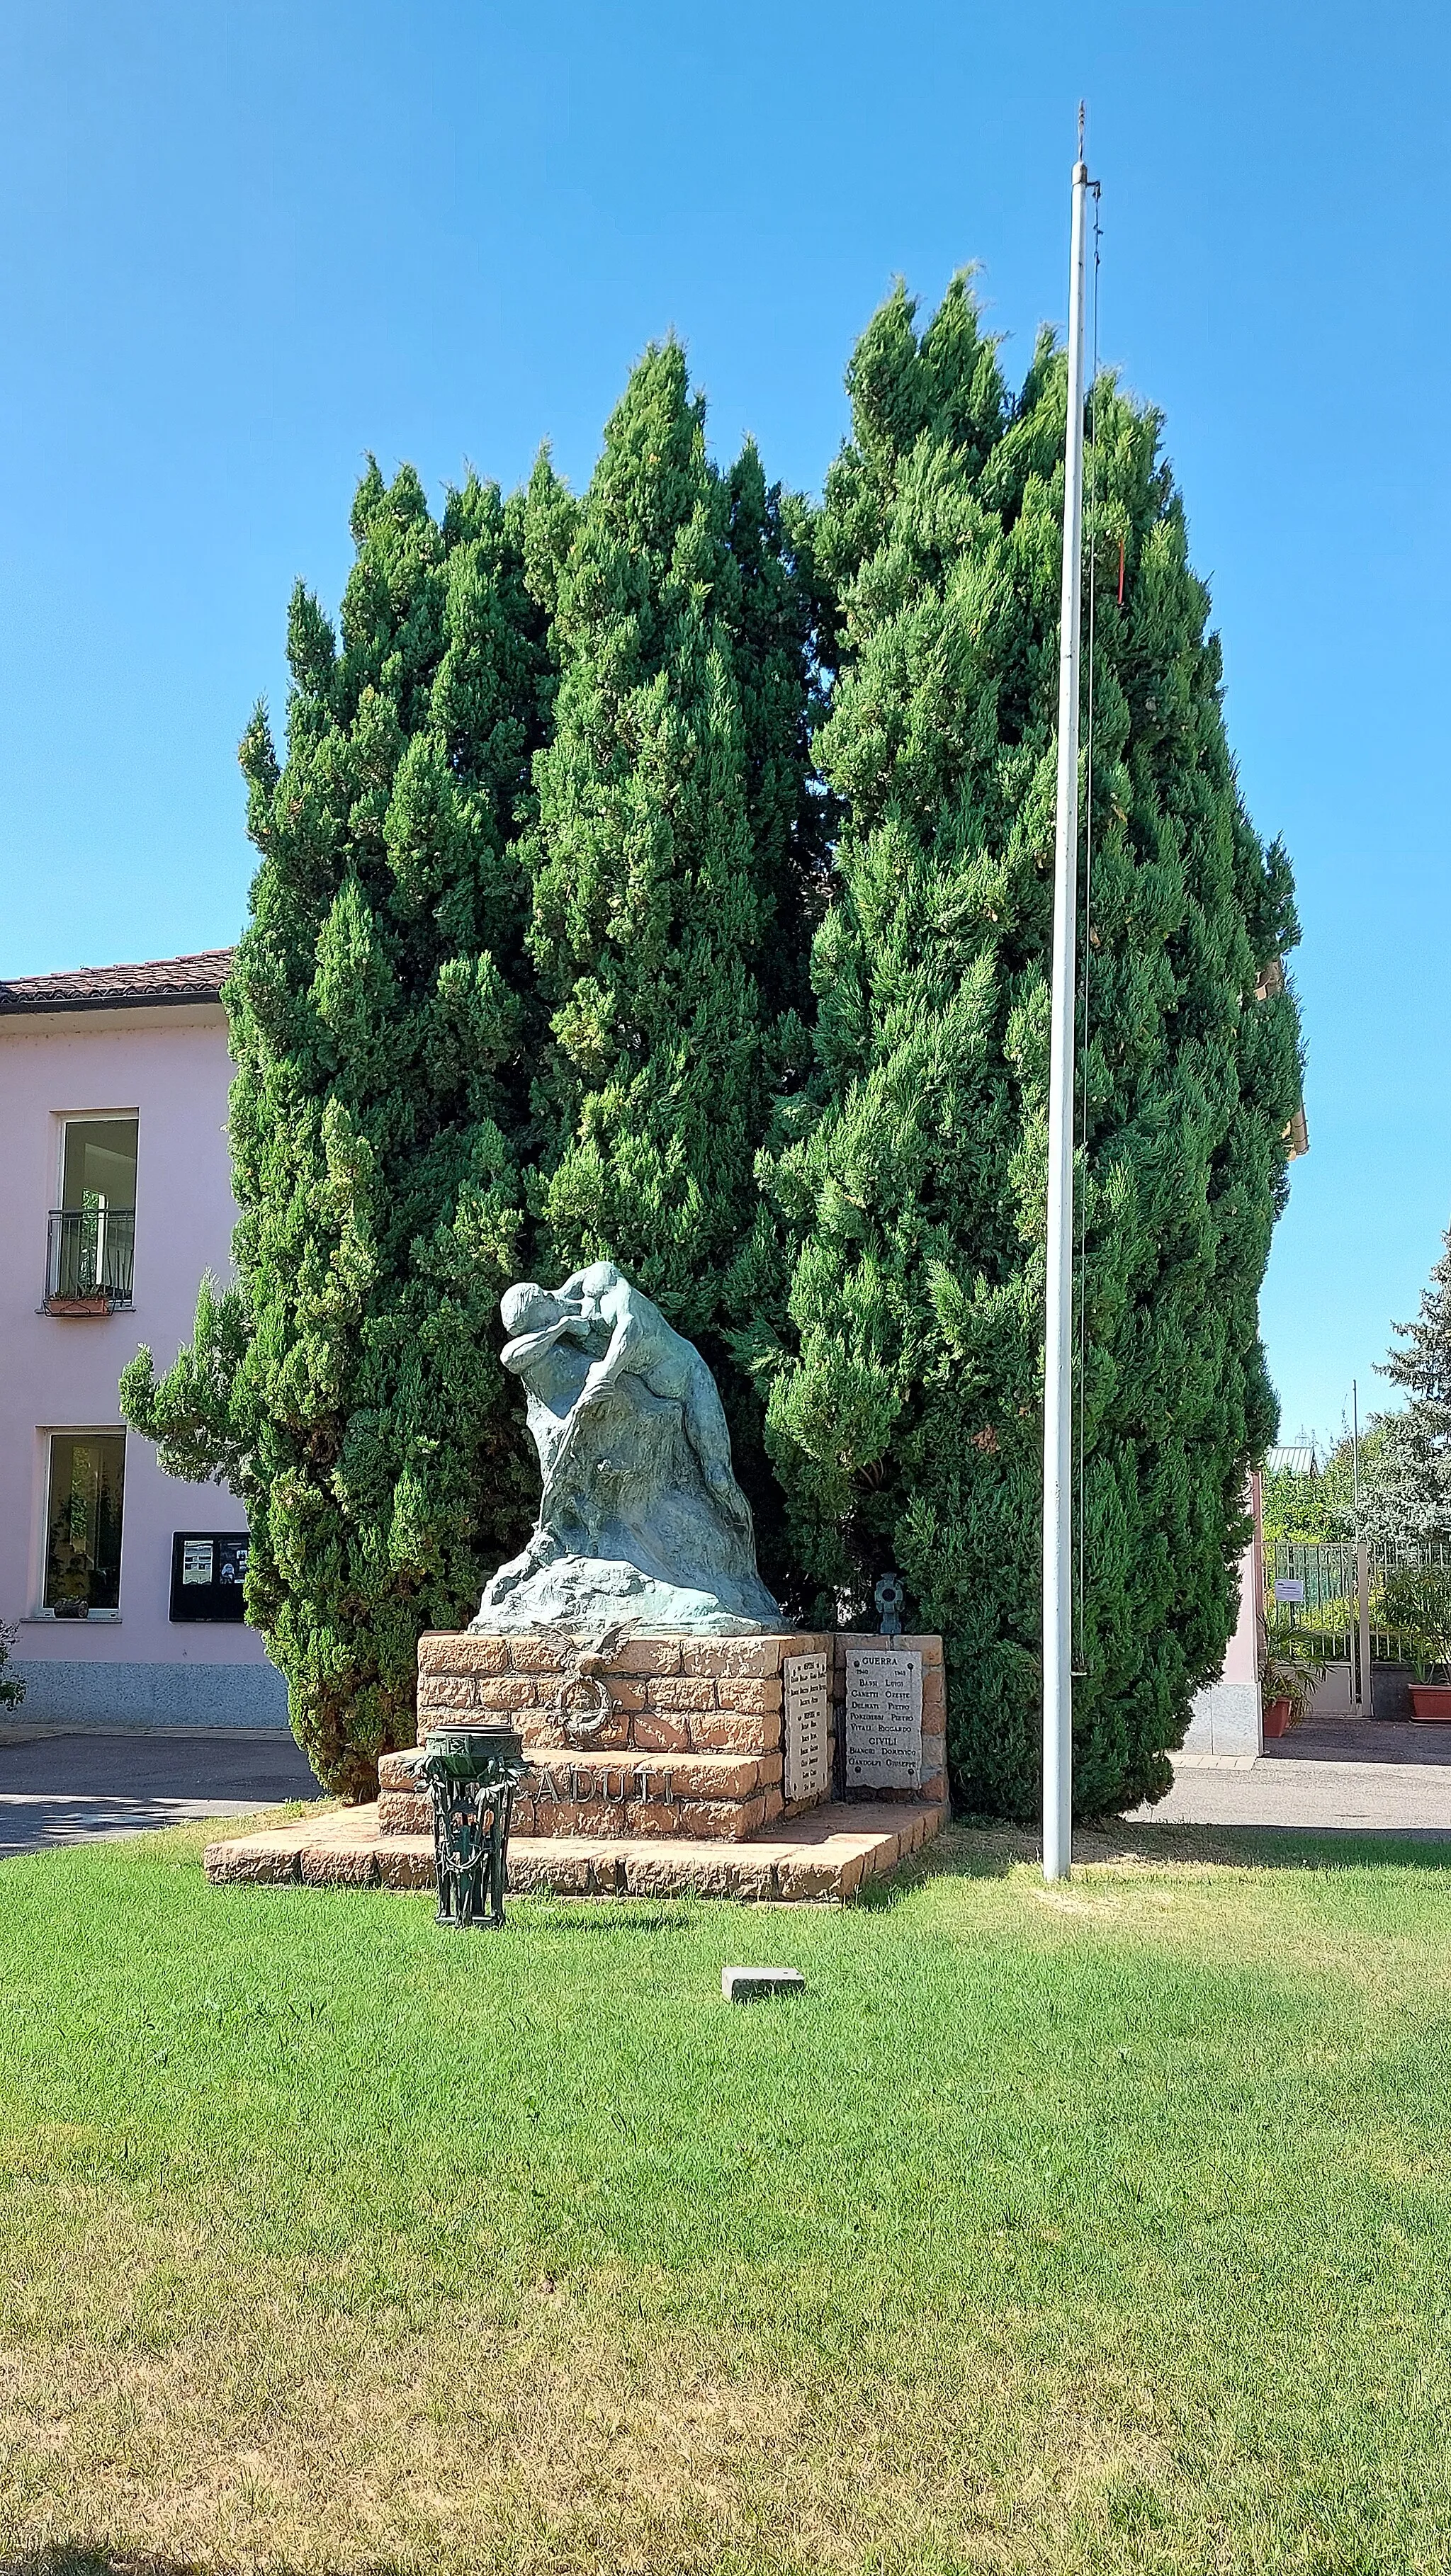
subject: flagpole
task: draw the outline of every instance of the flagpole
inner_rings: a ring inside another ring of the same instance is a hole
[[[1078,863],[1078,741],[1084,401],[1084,321],[1086,209],[1090,183],[1082,152],[1082,112],[1080,108],[1078,158],[1073,170],[1064,523],[1063,530],[1052,972],[1047,1223],[1043,1534],[1043,1870],[1048,1882],[1068,1878],[1071,1865],[1072,1785],[1072,1342],[1074,1029]]]

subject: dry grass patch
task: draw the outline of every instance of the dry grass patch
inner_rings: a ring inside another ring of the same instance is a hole
[[[506,2568],[515,2576],[775,2571],[1129,2565],[1128,2555],[1092,2556],[1126,2481],[1151,2482],[1167,2504],[1173,2467],[1145,2382],[1088,2355],[1050,2365],[1022,2320],[1004,2319],[961,2349],[953,2372],[866,2382],[787,2370],[674,2331],[604,2330],[592,2308],[543,2287],[510,2318],[458,2303],[423,2331],[398,2312],[319,2318],[302,2290],[267,2300],[253,2281],[240,2287],[226,2329],[157,2350],[83,2342],[7,2354],[0,2378],[5,2434],[0,2539],[10,2567],[25,2550],[224,2571],[284,2568],[313,2576]]]

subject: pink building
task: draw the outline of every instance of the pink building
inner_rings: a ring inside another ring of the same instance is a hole
[[[1264,1575],[1260,1477],[1252,1476],[1249,1500],[1254,1524],[1250,1543],[1241,1561],[1239,1610],[1236,1629],[1229,1642],[1220,1680],[1196,1694],[1183,1749],[1187,1752],[1240,1758],[1259,1756],[1263,1749],[1261,1663],[1264,1641],[1263,1626]]]
[[[240,1611],[247,1534],[242,1506],[221,1486],[177,1483],[161,1474],[149,1443],[125,1432],[116,1396],[119,1372],[144,1342],[164,1369],[189,1335],[202,1272],[228,1278],[234,1221],[225,1120],[231,1068],[220,991],[232,952],[219,953],[0,983],[0,1619],[21,1623],[13,1666],[28,1682],[25,1716],[47,1723],[285,1727],[286,1686]]]

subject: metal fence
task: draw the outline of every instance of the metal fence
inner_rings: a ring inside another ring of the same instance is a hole
[[[1386,1577],[1401,1566],[1423,1567],[1451,1577],[1451,1542],[1389,1543],[1313,1542],[1282,1539],[1266,1544],[1264,1619],[1269,1652],[1278,1658],[1349,1667],[1351,1705],[1370,1714],[1375,1666],[1410,1667],[1417,1661],[1415,1647],[1389,1620],[1385,1595]]]

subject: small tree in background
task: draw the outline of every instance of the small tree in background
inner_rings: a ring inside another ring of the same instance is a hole
[[[1360,1519],[1355,1516],[1355,1444],[1350,1430],[1344,1426],[1322,1460],[1305,1471],[1267,1466],[1262,1477],[1262,1528],[1267,1545],[1283,1539],[1314,1543],[1405,1536],[1393,1490],[1398,1482],[1398,1437],[1403,1415],[1373,1411],[1361,1425],[1359,1439]]]
[[[1329,1459],[1323,1470],[1317,1463],[1302,1469],[1265,1467],[1261,1483],[1262,1532],[1267,1547],[1284,1540],[1319,1543],[1348,1534],[1339,1525],[1335,1501],[1329,1489]]]
[[[1380,1437],[1369,1461],[1362,1457],[1362,1510],[1360,1535],[1378,1541],[1416,1541],[1451,1537],[1451,1232],[1448,1228],[1441,1257],[1434,1266],[1414,1320],[1393,1327],[1403,1346],[1392,1351],[1381,1373],[1408,1391],[1409,1401],[1400,1412],[1374,1417]]]
[[[507,1380],[497,1366],[497,1299],[517,1270],[529,1139],[528,1064],[536,1017],[524,945],[530,895],[516,840],[554,690],[544,617],[523,582],[523,504],[471,480],[435,523],[411,468],[387,488],[373,467],[358,490],[340,643],[317,603],[299,588],[290,615],[287,761],[280,769],[260,710],[242,742],[251,832],[262,858],[226,999],[237,1071],[231,1110],[239,1285],[222,1293],[203,1282],[192,1344],[160,1380],[144,1350],[122,1378],[123,1411],[175,1475],[223,1477],[246,1505],[252,1536],[246,1602],[288,1680],[293,1730],[321,1776],[335,1791],[370,1795],[380,1752],[413,1739],[416,1637],[425,1626],[457,1626],[475,1608],[481,1568],[511,1552],[528,1525],[530,1490]]]
[[[1358,1538],[1390,1546],[1451,1538],[1451,1233],[1448,1229],[1442,1255],[1433,1268],[1415,1320],[1393,1327],[1401,1342],[1378,1372],[1409,1392],[1403,1409],[1369,1414],[1360,1434],[1360,1513],[1355,1513],[1352,1438],[1344,1428],[1314,1478],[1265,1475],[1264,1520],[1267,1537]]]
[[[768,1573],[774,1498],[760,1452],[759,1403],[722,1337],[725,1276],[755,1218],[755,1164],[775,1093],[797,1081],[810,1053],[804,1021],[811,916],[823,870],[824,810],[808,766],[818,611],[807,506],[767,486],[753,446],[723,475],[706,455],[703,402],[691,396],[683,353],[673,342],[647,351],[606,429],[602,456],[582,500],[568,504],[548,478],[532,492],[527,529],[531,580],[549,605],[560,678],[554,737],[537,762],[538,823],[525,848],[534,886],[529,947],[552,1019],[533,1099],[540,1130],[536,1200],[545,1270],[565,1272],[596,1257],[615,1259],[703,1351],[721,1380],[742,1479],[757,1508]]]
[[[873,1574],[894,1561],[950,1653],[952,1771],[970,1809],[1029,1815],[1038,1788],[1043,1263],[1064,363],[1045,341],[1014,407],[961,280],[924,334],[900,291],[869,327],[849,371],[854,437],[829,477],[821,544],[843,593],[843,673],[818,753],[845,810],[833,903],[812,961],[819,1016],[812,1082],[783,1112],[765,1183],[776,1208],[738,1275],[742,1308],[775,1304],[776,1333],[742,1324],[740,1349],[770,1381],[768,1443],[789,1497],[793,1545],[824,1601],[863,1617]],[[1257,1303],[1299,1090],[1295,1004],[1283,990],[1257,998],[1259,971],[1296,937],[1285,860],[1261,849],[1239,803],[1219,709],[1220,665],[1153,415],[1099,386],[1090,542],[1098,571],[1093,875],[1086,1049],[1088,1155],[1078,1183],[1086,1240],[1083,1580],[1074,1769],[1079,1811],[1095,1813],[1163,1791],[1194,1688],[1217,1672],[1234,1620],[1246,1470],[1274,1434],[1275,1407],[1258,1338]]]

